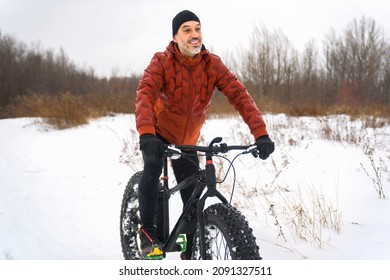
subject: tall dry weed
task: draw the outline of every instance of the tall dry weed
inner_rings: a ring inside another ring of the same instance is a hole
[[[367,176],[372,182],[374,187],[375,191],[380,199],[385,199],[386,197],[383,186],[382,177],[384,171],[387,170],[384,160],[380,157],[376,155],[375,144],[375,135],[371,138],[365,135],[360,142],[360,146],[363,152],[367,157],[369,159],[371,172],[365,166],[362,162],[360,165]]]

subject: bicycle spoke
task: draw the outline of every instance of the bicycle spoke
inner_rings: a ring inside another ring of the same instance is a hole
[[[210,247],[212,256],[213,254],[213,259],[222,260],[224,260],[231,259],[230,254],[226,240],[224,236],[218,228],[218,227],[213,226],[209,228],[211,248]]]

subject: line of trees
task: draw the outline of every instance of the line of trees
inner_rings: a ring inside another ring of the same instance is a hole
[[[15,98],[40,95],[53,96],[65,93],[79,96],[83,96],[89,94],[95,94],[101,96],[123,93],[135,92],[140,76],[135,74],[128,77],[117,77],[103,78],[95,76],[93,68],[85,69],[78,68],[68,57],[62,48],[57,53],[54,50],[42,48],[39,44],[29,46],[8,35],[3,35],[0,31],[0,114],[8,106],[12,103]]]
[[[297,51],[286,36],[279,30],[272,32],[262,25],[254,26],[249,47],[239,52],[229,59],[231,69],[238,75],[255,99],[266,100],[273,104],[288,104],[298,111],[300,107],[320,106],[327,109],[336,106],[349,106],[355,108],[382,106],[387,112],[390,105],[390,46],[389,39],[384,30],[372,19],[363,17],[359,20],[354,19],[339,35],[333,28],[325,37],[320,51],[314,40],[308,42],[302,52]],[[37,95],[48,96],[51,101],[70,99],[68,95],[77,96],[78,104],[90,104],[90,111],[104,110],[127,113],[132,112],[135,93],[141,74],[135,74],[125,77],[100,78],[95,75],[93,69],[80,69],[70,60],[62,49],[57,52],[43,48],[38,44],[30,46],[0,32],[0,117],[16,117],[7,109],[13,106],[19,117],[24,108],[19,103],[26,103],[29,97],[36,99]],[[28,102],[28,108],[37,107],[34,103]],[[127,97],[130,104],[123,104]],[[34,114],[39,114],[39,108]]]
[[[390,105],[390,45],[383,28],[379,27],[373,19],[363,17],[359,20],[353,20],[340,35],[333,28],[323,41],[322,52],[317,48],[315,40],[308,42],[301,54],[293,48],[287,37],[280,31],[271,32],[262,25],[255,26],[252,35],[249,48],[241,51],[233,62],[240,76],[252,94],[264,96],[282,103],[306,104],[315,104],[327,107],[337,105],[359,106],[376,105]]]

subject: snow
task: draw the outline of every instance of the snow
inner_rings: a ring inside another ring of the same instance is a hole
[[[390,196],[389,156],[390,128],[389,124],[368,127],[363,119],[350,120],[348,116],[310,117],[295,118],[282,115],[264,115],[271,137],[276,143],[275,153],[264,162],[249,155],[240,156],[235,162],[237,179],[232,203],[247,217],[259,244],[261,256],[266,260],[390,260],[389,218],[390,205],[388,197],[380,199],[375,189],[381,184],[384,194]],[[0,120],[0,259],[34,260],[123,260],[120,246],[119,227],[120,204],[126,183],[133,173],[141,169],[141,163],[133,115],[116,115],[93,120],[87,125],[64,130],[55,130],[45,125],[40,119],[24,118]],[[202,130],[202,143],[208,143],[214,136],[223,136],[226,143],[233,144],[249,144],[252,139],[246,126],[238,117],[224,118],[210,118]],[[176,198],[171,201],[172,216],[178,215],[180,200]],[[231,185],[227,184],[219,189],[230,197]],[[177,259],[178,254],[168,254],[168,260]],[[234,176],[228,175],[228,182],[232,182]],[[381,173],[377,178],[374,169]],[[229,153],[230,160],[235,155]],[[225,161],[224,170],[228,167]]]

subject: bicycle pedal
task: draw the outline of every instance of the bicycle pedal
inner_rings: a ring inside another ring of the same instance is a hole
[[[145,255],[144,260],[160,260],[164,259],[164,255],[157,255],[155,256],[146,256]]]
[[[185,252],[187,249],[187,244],[186,235],[184,234],[180,234],[177,239],[176,243],[179,247],[180,245],[180,250],[181,252]]]
[[[154,247],[152,252],[144,256],[144,259],[147,260],[160,260],[164,258],[165,256],[164,252],[157,247]]]

